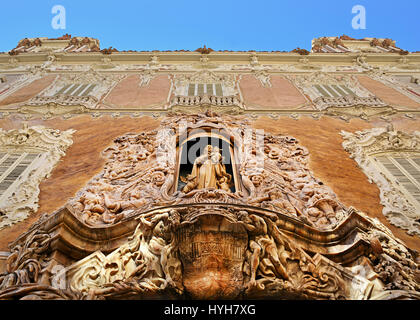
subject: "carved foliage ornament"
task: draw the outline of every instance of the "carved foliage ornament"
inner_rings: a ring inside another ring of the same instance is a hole
[[[404,157],[420,156],[420,132],[417,131],[411,134],[406,133],[399,131],[395,131],[391,125],[386,128],[375,128],[353,133],[342,131],[342,135],[344,140],[343,147],[360,166],[371,182],[374,182],[379,187],[380,191],[381,204],[384,206],[383,213],[388,220],[394,225],[406,229],[408,234],[415,234],[420,235],[420,224],[418,220],[420,216],[419,206],[407,199],[407,192],[400,185],[393,182],[390,179],[384,172],[380,170],[375,161],[375,156],[388,155],[398,155]]]
[[[0,229],[23,220],[28,217],[30,213],[36,211],[38,207],[39,184],[43,178],[48,177],[50,173],[61,157],[65,155],[65,151],[72,143],[71,137],[75,130],[69,130],[61,132],[58,130],[46,128],[42,126],[37,126],[29,127],[25,126],[21,129],[15,129],[7,131],[0,128],[0,153],[7,154],[36,154],[38,155],[29,165],[9,188],[1,195],[0,214]]]

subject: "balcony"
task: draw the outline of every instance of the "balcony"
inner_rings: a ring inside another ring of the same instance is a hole
[[[242,109],[243,105],[237,96],[224,96],[204,95],[199,96],[176,96],[172,99],[170,104],[170,108],[177,107],[199,107],[203,106],[206,107],[219,107],[234,108],[238,108]]]
[[[337,97],[326,97],[322,96],[314,100],[315,104],[319,110],[323,110],[327,109],[331,107],[340,107],[344,108],[360,106],[371,107],[383,107],[387,105],[383,101],[376,97],[361,97],[350,95],[347,96]]]
[[[63,106],[83,106],[88,108],[92,108],[96,105],[98,101],[95,97],[91,96],[82,96],[60,95],[54,96],[37,96],[28,101],[28,105],[33,106],[49,105],[51,103]]]

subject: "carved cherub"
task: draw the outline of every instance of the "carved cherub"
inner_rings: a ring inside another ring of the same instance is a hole
[[[174,282],[174,277],[176,281],[182,278],[182,270],[180,261],[175,256],[177,245],[176,235],[175,232],[180,223],[180,216],[177,210],[171,210],[171,211],[155,215],[149,221],[142,217],[140,218],[141,224],[145,226],[148,230],[151,230],[150,239],[147,244],[150,252],[158,258],[152,265],[159,275],[160,276],[164,276],[159,273],[161,269],[164,273],[167,284],[179,291],[182,291],[182,284]],[[161,265],[156,265],[158,260]]]
[[[277,188],[269,188],[264,190],[265,195],[254,199],[248,202],[249,204],[254,205],[260,204],[264,207],[268,208],[274,211],[280,210],[281,211],[285,211],[291,215],[298,216],[302,215],[301,211],[294,206],[292,204],[289,200],[286,194]]]
[[[286,269],[280,260],[279,251],[273,238],[269,235],[267,225],[264,219],[254,214],[248,215],[247,211],[241,211],[238,218],[244,225],[250,236],[249,244],[249,248],[247,251],[247,257],[250,267],[250,278],[247,286],[249,290],[257,286],[256,277],[258,269],[262,275],[271,274],[274,272],[278,277],[286,280],[289,279]]]

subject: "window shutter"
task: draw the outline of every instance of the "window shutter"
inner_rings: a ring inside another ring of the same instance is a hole
[[[223,96],[223,93],[222,86],[220,83],[215,85],[216,96]]]
[[[333,89],[330,85],[324,85],[324,87],[330,94],[332,96],[336,98],[338,98],[340,95],[335,91]]]
[[[204,95],[204,84],[198,84],[197,95],[201,96]]]
[[[208,95],[212,95],[216,94],[214,92],[214,85],[212,84],[206,84],[206,94]]]
[[[393,177],[397,182],[400,185],[420,204],[420,168],[419,166],[420,162],[420,158],[414,158],[414,159],[399,157],[383,156],[385,157],[377,157],[377,159],[382,165]]]
[[[20,153],[22,154],[15,153],[8,155],[8,156],[0,165],[0,195],[3,195],[12,184],[18,179],[29,165],[34,161],[39,154],[33,153]]]
[[[335,90],[337,92],[341,95],[339,96],[345,96],[349,94],[345,92],[341,87],[341,86],[336,85],[332,85],[332,86]]]
[[[72,95],[77,96],[78,96],[90,85],[88,84],[82,84],[84,85],[80,85],[72,94]]]
[[[340,87],[344,89],[342,90],[345,90],[347,93],[348,94],[355,96],[357,95],[350,89],[346,86],[343,85],[343,86]]]
[[[216,84],[212,83],[208,84],[198,83],[190,83],[188,86],[188,96],[202,95],[207,94],[205,95],[210,95],[223,96],[223,93],[222,84],[218,83]]]
[[[70,84],[66,85],[58,91],[55,95],[56,96],[62,94],[64,94],[70,96],[87,96],[96,86],[96,84],[85,84],[73,83],[75,84]]]
[[[63,87],[54,95],[59,95],[64,93],[64,91],[65,91],[72,85],[67,85]]]
[[[313,86],[322,96],[327,97],[332,97],[336,98],[351,95],[355,96],[354,92],[350,90],[347,86],[341,85],[315,85]]]
[[[195,84],[189,84],[188,89],[188,96],[194,96],[195,94]]]

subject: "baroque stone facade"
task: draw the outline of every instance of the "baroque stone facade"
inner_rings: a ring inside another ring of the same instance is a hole
[[[420,54],[405,52],[389,39],[320,38],[313,41],[312,52],[300,49],[289,52],[240,52],[218,51],[204,47],[195,51],[141,52],[100,49],[98,40],[67,35],[57,39],[38,38],[22,40],[9,54],[0,54],[0,282],[0,299],[64,299],[68,300],[105,299],[332,299],[358,300],[420,299],[419,237],[420,183],[419,117],[420,111],[416,79],[420,76]]]

